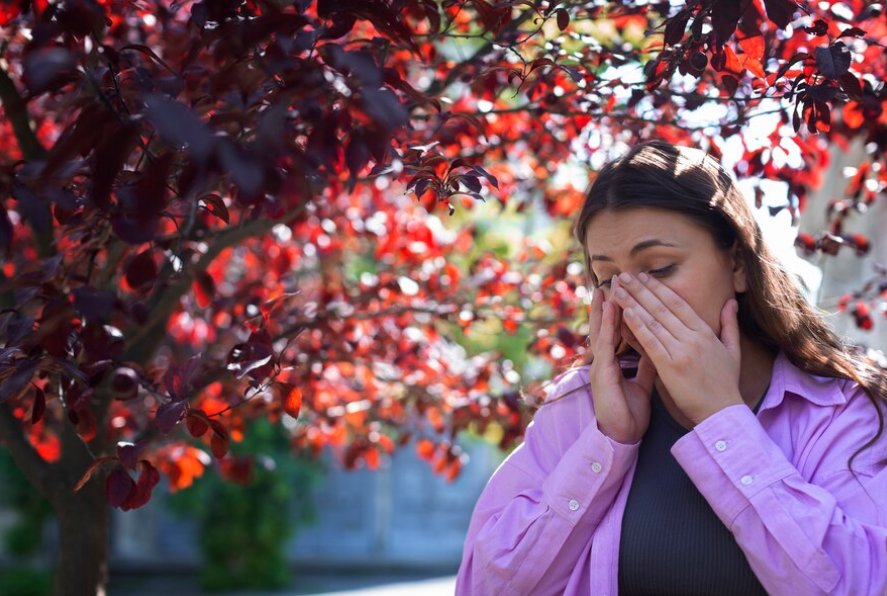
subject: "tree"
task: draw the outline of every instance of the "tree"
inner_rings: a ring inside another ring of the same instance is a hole
[[[0,356],[0,438],[26,476],[53,504],[61,529],[56,594],[103,593],[107,574],[108,506],[133,509],[148,501],[162,473],[177,490],[202,473],[207,449],[232,478],[240,472],[226,453],[251,418],[264,417],[287,426],[295,451],[316,455],[325,444],[337,446],[346,465],[377,467],[380,457],[412,441],[439,473],[455,478],[464,460],[456,441],[459,430],[499,424],[504,447],[519,439],[527,404],[520,400],[514,363],[493,353],[466,356],[451,339],[490,320],[509,333],[532,329],[531,352],[560,364],[583,351],[585,278],[568,245],[553,248],[528,235],[515,258],[476,249],[477,228],[449,226],[453,214],[490,199],[504,215],[543,208],[563,228],[582,200],[581,191],[554,174],[576,154],[598,161],[630,143],[653,137],[702,146],[716,155],[737,138],[743,146],[737,177],[783,181],[787,188],[785,208],[797,216],[834,150],[863,138],[869,150],[843,198],[834,202],[829,230],[798,236],[804,250],[833,253],[845,245],[864,254],[869,240],[842,232],[842,218],[871,204],[885,186],[884,44],[887,34],[879,6],[860,2],[799,4],[786,0],[670,3],[455,0],[226,0],[133,2],[20,0],[0,7],[0,131],[3,346]],[[884,280],[857,291],[858,304],[878,299]]]

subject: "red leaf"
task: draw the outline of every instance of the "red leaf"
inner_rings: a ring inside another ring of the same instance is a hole
[[[765,51],[765,44],[763,35],[759,34],[751,37],[747,37],[739,40],[739,43],[748,58],[759,61],[763,59]]]
[[[235,457],[222,459],[219,463],[221,476],[230,481],[243,486],[247,485],[252,481],[254,465],[253,458],[249,456]]]
[[[217,434],[213,433],[211,440],[211,449],[215,457],[221,459],[227,454],[230,446],[230,442],[228,439],[222,438]]]
[[[210,419],[209,423],[213,431],[213,434],[211,440],[211,448],[214,455],[220,459],[226,455],[229,449],[230,441],[228,433],[222,423],[215,419]]]
[[[285,396],[283,408],[286,413],[292,417],[297,419],[299,416],[302,404],[302,395],[300,390],[296,387],[292,387]]]
[[[194,413],[190,413],[186,418],[186,424],[189,432],[193,437],[198,438],[202,437],[209,429],[209,424],[204,417]]]
[[[154,487],[158,484],[160,479],[159,474],[152,464],[146,460],[141,460],[142,470],[137,482],[120,507],[123,511],[139,508],[149,501]]]
[[[420,458],[430,461],[433,458],[435,450],[435,445],[431,440],[427,439],[421,439],[417,444],[417,452]]]

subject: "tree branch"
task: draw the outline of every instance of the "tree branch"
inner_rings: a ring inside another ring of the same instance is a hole
[[[44,159],[48,151],[44,148],[31,128],[30,121],[25,102],[21,96],[13,81],[5,70],[0,67],[0,99],[6,116],[12,124],[16,139],[25,160],[32,161]],[[42,257],[48,257],[55,254],[53,239],[52,227],[45,231],[41,231],[32,225],[37,246],[38,254]],[[35,208],[43,211],[42,218],[51,221],[52,217],[48,201],[39,201]]]
[[[260,236],[268,232],[276,225],[291,220],[307,207],[304,203],[276,221],[266,218],[253,220],[238,226],[231,226],[219,232],[197,263],[186,270],[173,285],[160,291],[159,299],[152,309],[152,319],[127,341],[127,346],[123,359],[140,363],[144,363],[150,355],[154,353],[158,344],[166,334],[166,323],[178,304],[182,296],[189,292],[197,271],[205,271],[224,249],[241,243],[250,238]]]
[[[471,56],[460,63],[450,70],[444,80],[436,79],[433,84],[424,92],[431,96],[439,95],[451,84],[461,76],[463,68],[466,66],[478,63],[481,57],[492,51],[497,44],[494,38],[488,41],[482,46]],[[500,32],[496,39],[500,39],[509,35],[518,30],[520,26],[528,19],[537,13],[532,10],[527,10],[522,13]]]
[[[5,114],[11,123],[20,149],[24,158],[30,161],[44,158],[48,151],[42,146],[30,125],[30,121],[25,102],[19,93],[14,83],[5,70],[0,67],[0,99],[3,105]]]

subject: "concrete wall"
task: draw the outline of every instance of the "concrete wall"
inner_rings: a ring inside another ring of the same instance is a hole
[[[291,559],[299,565],[318,567],[380,567],[456,569],[460,561],[463,544],[474,505],[489,478],[505,456],[494,447],[476,439],[461,442],[471,460],[452,484],[433,473],[426,462],[419,459],[413,445],[398,451],[374,473],[368,470],[346,471],[333,461],[330,452],[324,453],[329,472],[312,494],[318,517],[316,525],[302,526],[288,546]],[[163,492],[159,492],[145,507],[129,512],[114,511],[112,518],[112,564],[134,568],[153,566],[188,568],[199,566],[199,549],[196,541],[197,527],[192,521],[171,516],[164,508]]]

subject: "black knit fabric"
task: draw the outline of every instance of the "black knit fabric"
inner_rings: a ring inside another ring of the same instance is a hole
[[[643,438],[622,524],[619,557],[618,582],[619,596],[767,596],[730,531],[722,523],[670,452],[674,443],[689,431],[672,418],[654,390],[650,425]]]

